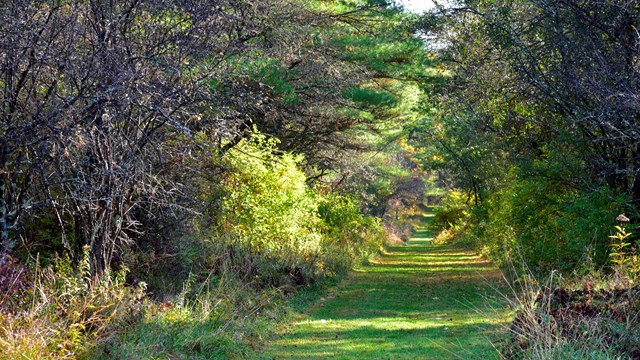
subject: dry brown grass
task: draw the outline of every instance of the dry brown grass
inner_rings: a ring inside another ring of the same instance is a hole
[[[25,287],[16,282],[9,298],[3,302],[0,315],[0,359],[57,359],[76,358],[82,353],[93,346],[138,311],[144,287],[125,287],[125,270],[115,274],[108,273],[98,278],[92,277],[88,265],[88,257],[80,265],[79,270],[71,270],[68,261],[57,261],[55,272],[51,266],[42,270],[38,267],[26,277],[21,279],[30,286]]]
[[[640,359],[640,289],[633,287],[626,289],[594,289],[588,282],[583,289],[571,290],[562,286],[563,280],[554,273],[543,283],[538,283],[530,275],[520,279],[512,288],[513,296],[508,297],[515,312],[515,317],[509,328],[510,336],[503,345],[503,356],[509,359]]]

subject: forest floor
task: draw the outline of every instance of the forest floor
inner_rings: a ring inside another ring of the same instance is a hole
[[[302,359],[325,358],[352,359],[494,359],[500,356],[492,342],[502,334],[509,316],[501,293],[505,291],[500,273],[489,261],[459,245],[434,245],[428,219],[426,215],[424,227],[418,228],[413,237],[406,245],[388,247],[384,254],[371,264],[357,268],[339,285],[306,309],[260,352],[262,359]]]

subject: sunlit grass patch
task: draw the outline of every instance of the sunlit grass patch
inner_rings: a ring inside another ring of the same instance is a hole
[[[324,298],[308,309],[306,316],[293,324],[290,332],[275,339],[263,358],[319,358],[330,357],[346,359],[390,358],[397,359],[427,358],[432,359],[479,358],[492,359],[500,356],[490,341],[503,331],[503,325],[510,319],[502,298],[493,295],[501,280],[500,272],[489,262],[477,254],[455,245],[434,246],[430,234],[425,227],[405,246],[392,246],[370,265],[358,267],[337,289],[331,298]]]

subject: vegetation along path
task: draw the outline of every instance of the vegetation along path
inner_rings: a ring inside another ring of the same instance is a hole
[[[310,307],[281,337],[276,339],[264,353],[268,359],[312,358],[367,359],[491,359],[500,357],[491,341],[506,320],[506,313],[495,285],[500,284],[500,273],[490,262],[458,245],[434,245],[428,226],[419,229],[407,245],[390,247],[374,264],[358,268],[329,295]]]

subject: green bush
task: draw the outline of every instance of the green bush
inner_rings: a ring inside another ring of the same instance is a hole
[[[319,214],[325,225],[325,230],[322,244],[324,261],[329,264],[333,271],[345,271],[359,260],[365,260],[377,252],[384,241],[385,234],[380,219],[362,214],[359,204],[350,197],[338,195],[329,195],[322,198],[319,202]]]
[[[223,271],[230,271],[263,287],[276,287],[286,285],[302,285],[312,283],[318,279],[346,271],[358,260],[372,253],[382,241],[382,227],[377,219],[363,215],[358,204],[352,198],[336,195],[318,195],[306,183],[307,177],[299,168],[302,157],[287,153],[281,153],[276,149],[277,141],[255,132],[250,141],[244,141],[231,150],[221,162],[226,171],[218,194],[222,194],[211,246],[213,255]]]
[[[478,245],[501,264],[524,261],[534,273],[545,274],[552,270],[570,272],[587,263],[597,266],[606,266],[608,261],[609,243],[608,236],[618,214],[624,210],[627,199],[623,196],[617,196],[608,189],[604,187],[589,191],[576,189],[564,184],[549,179],[539,178],[518,178],[511,174],[512,178],[503,187],[486,198],[482,208],[474,212],[474,221],[477,225],[474,230],[473,237]]]
[[[435,238],[436,244],[442,244],[451,242],[460,238],[467,229],[468,222],[472,213],[472,207],[471,203],[472,199],[459,190],[454,189],[446,192],[440,201],[440,205],[435,208],[435,215],[432,225],[438,232]]]
[[[435,209],[435,224],[440,227],[448,229],[466,220],[470,214],[470,198],[462,192],[458,190],[449,190],[443,197],[440,202],[440,206]]]
[[[231,150],[223,160],[223,166],[226,170],[223,180],[220,211],[213,241],[219,243],[213,245],[219,250],[224,248],[224,262],[246,278],[255,278],[259,285],[270,286],[279,286],[293,282],[300,284],[311,282],[317,276],[318,268],[311,260],[319,256],[322,239],[322,221],[318,216],[316,195],[306,186],[306,175],[297,167],[302,158],[288,153],[277,155],[276,140],[267,138],[259,133],[254,133],[250,141],[244,141]]]

